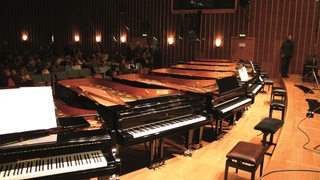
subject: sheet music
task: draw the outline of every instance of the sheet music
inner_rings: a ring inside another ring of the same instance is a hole
[[[0,90],[0,111],[1,109],[0,118],[1,122],[0,131],[0,135],[12,133],[22,132],[35,130],[46,129],[57,127],[55,108],[51,87],[47,86],[43,87],[26,87],[10,89],[6,89]]]
[[[244,66],[240,69],[238,69],[238,71],[241,81],[248,81],[249,79],[248,73],[245,67]]]

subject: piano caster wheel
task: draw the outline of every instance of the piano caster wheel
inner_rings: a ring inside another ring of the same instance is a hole
[[[202,148],[202,144],[195,144],[191,147],[195,150]]]
[[[193,151],[190,149],[188,149],[184,151],[184,156],[190,156],[191,158]]]
[[[120,180],[120,178],[118,174],[114,174],[108,178],[110,179],[108,180]]]
[[[163,160],[158,162],[152,163],[151,166],[150,164],[148,168],[151,169],[155,169],[165,165],[165,160]]]

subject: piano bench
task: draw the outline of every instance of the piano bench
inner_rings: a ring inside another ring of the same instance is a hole
[[[268,77],[268,72],[262,71],[261,73],[260,71],[260,76],[263,78],[268,78],[269,76]]]
[[[264,146],[259,145],[248,142],[240,141],[233,148],[226,156],[227,157],[225,169],[224,180],[227,180],[229,167],[233,167],[236,168],[236,173],[238,173],[238,169],[245,170],[243,171],[251,172],[251,180],[255,179],[255,173],[259,166],[260,166],[260,177],[261,177],[263,169],[264,156],[266,149]]]
[[[273,118],[264,118],[262,121],[257,124],[254,128],[256,130],[260,130],[263,134],[262,145],[264,146],[268,145],[267,150],[271,145],[275,145],[277,144],[273,142],[273,137],[276,132],[283,126],[284,122],[285,121]],[[270,133],[269,141],[267,141],[267,137]],[[271,156],[273,154],[271,153],[266,153],[266,154]]]
[[[270,104],[269,114],[269,118],[272,118],[273,110],[276,110],[281,111],[281,120],[284,120],[285,112],[285,101],[283,100],[273,99]]]
[[[272,87],[272,91],[270,99],[271,102],[273,99],[276,99],[274,98],[278,96],[282,99],[280,100],[285,100],[286,94],[286,90],[280,87]]]
[[[270,89],[270,85],[272,89],[273,87],[274,81],[269,79],[265,79],[264,82],[265,85],[268,86],[268,92]],[[264,92],[264,87],[263,90]]]

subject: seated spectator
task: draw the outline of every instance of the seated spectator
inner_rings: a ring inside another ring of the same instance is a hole
[[[5,68],[1,71],[0,78],[0,87],[15,87],[20,85],[19,82],[19,81],[16,76],[12,75],[11,70],[7,67]]]
[[[72,70],[81,70],[81,64],[80,66],[79,61],[74,61],[72,66]]]
[[[33,82],[26,68],[24,67],[20,67],[19,76],[18,74],[19,80],[19,82],[21,86],[32,86],[33,84]]]
[[[59,72],[61,72],[65,70],[64,68],[65,67],[61,65],[62,59],[61,58],[57,58],[54,62],[55,63],[51,65],[51,67],[50,71],[54,73]]]

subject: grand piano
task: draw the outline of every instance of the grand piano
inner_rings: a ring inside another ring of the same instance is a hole
[[[71,107],[59,101],[55,101],[52,111],[43,107],[50,103],[50,99],[42,104],[37,108],[38,114],[43,114],[39,111],[44,110],[47,118],[55,112],[57,116],[57,126],[46,129],[37,129],[0,134],[0,179],[70,179],[77,178],[82,179],[102,176],[117,179],[120,173],[120,160],[116,149],[111,140],[111,137],[105,129],[101,128],[102,124],[97,121],[98,113],[94,110],[88,110]],[[41,91],[36,91],[33,87],[30,94],[41,99],[46,99],[39,95]],[[31,127],[39,125],[32,123],[34,119],[22,119],[23,121],[31,123]],[[14,129],[23,128],[25,123],[18,123]],[[8,90],[0,90],[0,94],[8,94]],[[22,94],[26,96],[31,96],[27,91],[23,90]],[[49,87],[36,87],[39,89],[52,89]],[[27,112],[22,110],[24,117],[28,117]],[[36,118],[34,112],[29,112],[32,117]],[[35,104],[27,102],[32,109]],[[36,104],[40,102],[31,98]],[[2,121],[2,126],[6,123]],[[10,97],[11,101],[15,98]],[[19,103],[23,104],[22,99]],[[45,119],[41,119],[46,123]],[[10,125],[6,128],[10,129]]]
[[[107,131],[112,134],[116,133],[115,143],[121,146],[128,146],[143,143],[149,143],[149,148],[150,158],[149,167],[153,168],[163,164],[164,160],[163,149],[163,139],[172,135],[179,134],[186,134],[185,143],[186,149],[185,153],[190,153],[194,142],[200,141],[193,137],[200,137],[196,135],[194,130],[202,126],[211,122],[210,115],[207,114],[205,106],[206,104],[206,98],[197,94],[188,94],[180,91],[169,89],[140,88],[126,85],[101,79],[88,78],[82,79],[74,79],[58,81],[56,96],[66,103],[81,107],[98,105],[98,111],[102,118],[106,120],[104,124]]]
[[[207,80],[175,78],[165,76],[133,74],[126,74],[124,75],[114,76],[114,81],[121,82],[125,84],[134,84],[137,86],[146,88],[149,87],[156,86],[164,88],[178,89],[184,91],[195,93],[207,98],[206,106],[208,113],[212,114],[214,118],[212,122],[214,131],[213,139],[218,139],[222,137],[223,133],[223,126],[222,122],[223,118],[228,117],[243,109],[253,103],[253,96],[247,92],[247,86],[239,86],[236,76],[226,77],[221,79],[213,80]],[[230,121],[232,125],[234,120]],[[219,84],[216,84],[218,80]]]

